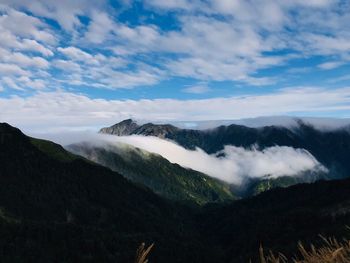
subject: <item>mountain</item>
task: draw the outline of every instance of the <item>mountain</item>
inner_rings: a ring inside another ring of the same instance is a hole
[[[19,130],[7,124],[0,124],[0,262],[133,262],[134,251],[142,241],[156,244],[150,256],[150,262],[189,262],[193,263],[244,262],[256,258],[260,244],[267,250],[280,251],[287,255],[295,253],[299,239],[308,245],[310,241],[317,246],[320,234],[325,236],[346,237],[349,233],[346,228],[350,221],[350,179],[317,182],[312,184],[301,184],[286,188],[276,188],[246,199],[225,203],[213,203],[200,207],[188,207],[164,199],[144,188],[133,184],[117,173],[66,151],[59,145],[50,142],[27,137]]]
[[[102,133],[110,134],[119,136],[123,136],[132,134],[139,126],[138,124],[131,119],[127,119],[110,127],[103,128],[99,131]]]
[[[134,185],[119,174],[66,151],[63,147],[51,142],[27,137],[19,130],[5,123],[0,123],[0,254],[1,262],[132,262],[136,247],[143,241],[157,243],[157,250],[153,256],[152,262],[163,262],[158,259],[176,251],[182,255],[171,262],[182,262],[186,258],[196,257],[193,247],[197,244],[187,237],[193,228],[187,228],[191,213],[188,208],[173,204],[159,197],[146,188]],[[173,238],[169,241],[164,232]]]
[[[133,122],[137,127],[130,132],[122,135],[136,135],[155,136],[176,141],[180,145],[188,149],[194,149],[198,147],[210,154],[216,153],[224,148],[225,144],[234,146],[248,148],[254,145],[261,149],[273,146],[286,146],[304,149],[308,151],[321,163],[329,169],[329,178],[343,178],[349,176],[350,172],[350,161],[348,153],[350,152],[350,129],[347,127],[339,129],[327,130],[320,130],[299,120],[298,125],[292,128],[287,128],[279,126],[267,126],[259,128],[250,128],[245,126],[232,124],[227,126],[222,126],[212,129],[203,130],[181,129],[171,125],[158,125],[149,123],[142,125],[138,125]],[[105,128],[100,130],[101,133],[110,133]],[[113,125],[117,127],[119,124]]]
[[[270,178],[266,176],[262,178],[249,179],[244,188],[231,187],[231,191],[243,198],[250,197],[272,189],[279,187],[287,187],[292,186],[297,184],[308,183],[313,183],[319,180],[330,180],[326,172],[319,172],[309,171],[302,174],[303,175],[295,176],[283,176],[276,178]]]
[[[104,134],[108,134],[120,136],[138,135],[151,136],[155,136],[161,138],[168,138],[173,134],[177,133],[180,129],[172,125],[166,124],[162,125],[158,125],[149,123],[143,125],[139,125],[131,119],[128,119],[121,122],[106,128],[102,128],[99,132]]]
[[[208,176],[199,172],[181,167],[180,165],[171,163],[160,155],[154,154],[126,144],[106,144],[102,146],[94,146],[93,144],[85,142],[85,143],[74,144],[65,147],[70,151],[109,168],[121,174],[133,182],[146,186],[156,193],[171,200],[191,202],[202,205],[209,202],[222,202],[232,200],[235,198],[230,190],[230,185],[226,183]]]
[[[324,243],[320,235],[324,237],[349,238],[350,234],[348,227],[350,220],[350,179],[329,181],[320,181],[310,184],[300,184],[285,188],[276,188],[253,197],[241,200],[222,206],[218,205],[207,207],[198,216],[201,226],[200,231],[202,240],[211,250],[218,262],[249,262],[249,259],[256,259],[251,262],[258,262],[256,252],[261,244],[265,251],[279,252],[289,257],[295,254],[297,245],[300,240],[308,250],[311,244],[318,246]]]

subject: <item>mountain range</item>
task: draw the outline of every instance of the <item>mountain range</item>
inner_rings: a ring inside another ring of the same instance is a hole
[[[233,201],[196,206],[175,202],[154,193],[145,186],[133,183],[120,174],[84,158],[68,152],[61,146],[52,142],[28,137],[19,130],[2,122],[0,129],[0,254],[1,262],[132,262],[136,248],[141,242],[156,243],[150,258],[151,262],[171,262],[248,262],[257,258],[259,246],[289,255],[295,253],[298,241],[318,245],[319,234],[326,236],[345,237],[349,235],[346,229],[350,219],[350,179],[324,181],[308,184],[300,184],[285,188],[276,188],[249,198]]]
[[[248,182],[244,191],[240,193],[235,192],[236,195],[248,196],[271,188],[277,186],[289,186],[297,183],[306,182],[312,182],[321,179],[337,179],[349,177],[350,171],[350,161],[348,153],[350,152],[350,128],[346,126],[340,128],[323,130],[314,127],[310,124],[305,123],[300,119],[296,121],[296,125],[291,127],[273,126],[267,126],[254,128],[233,124],[226,126],[221,126],[211,129],[202,130],[188,129],[182,129],[169,124],[157,124],[147,123],[140,126],[130,118],[112,126],[100,129],[100,133],[121,136],[139,135],[148,136],[153,136],[173,141],[190,150],[195,150],[197,146],[209,154],[215,154],[224,149],[225,146],[230,145],[247,149],[254,147],[260,150],[275,146],[286,146],[306,150],[320,162],[323,166],[327,168],[327,173],[309,174],[296,178],[286,176],[277,180],[264,178],[257,180],[252,180]]]

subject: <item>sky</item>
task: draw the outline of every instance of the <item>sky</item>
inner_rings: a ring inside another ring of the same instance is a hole
[[[96,129],[129,118],[157,121],[186,121],[225,120],[266,116],[298,116],[350,118],[350,1],[346,0],[204,0],[146,0],[142,1],[116,0],[59,0],[0,0],[0,121],[5,121],[28,131]]]

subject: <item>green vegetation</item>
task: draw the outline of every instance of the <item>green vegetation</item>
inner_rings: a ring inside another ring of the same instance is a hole
[[[286,176],[275,178],[271,178],[267,177],[260,179],[252,179],[244,193],[244,197],[256,195],[274,188],[281,187],[283,188],[302,183],[312,183],[318,180],[323,179],[327,179],[327,176],[325,174],[317,173],[308,172],[298,176]]]
[[[66,162],[70,162],[78,158],[80,158],[79,157],[68,152],[60,145],[57,144],[50,141],[33,138],[29,138],[31,143],[36,147],[42,152],[55,159],[59,161]]]
[[[156,193],[171,200],[182,201],[189,201],[201,205],[210,202],[223,202],[233,200],[234,197],[230,190],[230,185],[222,181],[210,177],[194,170],[184,168],[179,165],[171,163],[160,155],[150,153],[132,146],[121,144],[118,146],[106,145],[102,147],[95,147],[88,143],[83,143],[79,144],[71,145],[67,148],[74,153],[107,167],[121,174],[133,182],[146,186]]]

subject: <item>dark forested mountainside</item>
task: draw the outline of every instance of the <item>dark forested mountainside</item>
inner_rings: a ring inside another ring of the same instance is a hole
[[[50,142],[30,138],[7,124],[0,124],[0,252],[1,262],[133,262],[134,251],[142,241],[155,243],[155,247],[150,257],[151,262],[189,262],[193,263],[234,262],[247,262],[251,258],[257,258],[259,245],[263,244],[266,250],[280,251],[288,255],[296,252],[298,240],[316,243],[319,235],[342,237],[348,234],[346,227],[350,221],[350,179],[323,181],[311,184],[301,184],[287,188],[278,188],[265,192],[254,197],[225,204],[211,204],[201,208],[185,206],[168,201],[139,186],[134,185],[117,173],[69,153],[60,146]]]
[[[125,177],[136,183],[146,186],[156,193],[171,200],[190,202],[201,205],[210,202],[223,202],[235,199],[231,191],[229,184],[193,170],[184,168],[177,164],[171,163],[160,155],[154,154],[126,144],[107,144],[103,146],[95,146],[89,143],[80,143],[67,146],[67,150],[80,155],[90,160],[100,164],[120,173]]]
[[[253,257],[257,258],[258,254],[253,255],[260,245],[264,246],[265,251],[277,251],[289,256],[295,254],[298,241],[300,241],[308,248],[310,244],[319,245],[323,242],[320,236],[327,237],[350,238],[350,232],[348,228],[350,221],[350,179],[322,181],[311,184],[300,184],[285,188],[276,188],[253,197],[235,202],[229,205],[207,207],[200,216],[203,242],[205,239],[206,246],[211,247],[213,252],[217,252],[220,262],[246,262]]]
[[[131,262],[135,249],[141,241],[157,242],[158,251],[153,256],[156,263],[159,256],[174,252],[174,248],[178,247],[185,254],[190,245],[184,241],[189,232],[184,221],[187,217],[187,210],[158,197],[149,190],[132,184],[119,174],[69,153],[60,146],[51,142],[29,138],[19,130],[7,124],[0,124],[0,256],[2,262],[97,262]],[[180,263],[191,254],[181,258],[173,260]],[[172,240],[167,240],[165,233],[173,237]],[[179,239],[184,244],[179,244]]]

